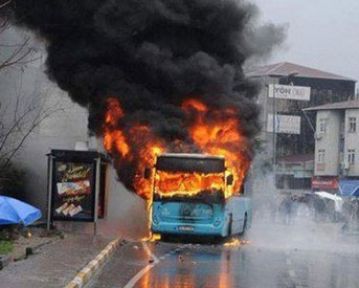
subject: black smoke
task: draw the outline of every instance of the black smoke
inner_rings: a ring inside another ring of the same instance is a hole
[[[182,113],[176,108],[187,95],[197,95],[207,103],[216,107],[236,106],[245,132],[253,136],[258,128],[256,121],[258,110],[253,100],[256,93],[256,87],[245,79],[241,67],[246,58],[242,51],[246,51],[246,44],[243,38],[243,32],[252,15],[250,7],[233,1],[175,0],[109,0],[105,1],[85,0],[15,0],[12,4],[17,24],[27,27],[36,32],[46,40],[48,54],[47,65],[49,77],[70,95],[74,101],[90,108],[90,130],[99,134],[101,130],[104,100],[111,95],[119,98],[126,111],[131,113],[135,119],[140,115],[141,121],[152,122],[159,134],[173,137],[180,130]],[[168,122],[173,123],[178,129],[169,128]],[[157,127],[166,119],[165,127]]]
[[[73,101],[89,109],[89,130],[96,135],[101,136],[107,97],[117,97],[125,111],[124,126],[130,127],[132,123],[142,123],[150,126],[157,135],[169,142],[187,138],[185,113],[179,107],[187,97],[195,97],[217,110],[229,107],[234,108],[240,121],[242,131],[251,141],[259,130],[258,119],[259,110],[255,100],[259,88],[244,76],[242,66],[251,52],[253,41],[248,41],[248,28],[256,8],[239,0],[50,0],[14,0],[10,4],[14,23],[33,31],[43,38],[47,46],[47,72],[50,78],[69,94]]]

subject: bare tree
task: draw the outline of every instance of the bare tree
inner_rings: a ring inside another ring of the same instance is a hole
[[[23,36],[19,43],[3,43],[0,40],[0,70],[13,66],[17,65],[18,66],[25,65],[38,59],[39,58],[35,57],[36,51],[33,47],[30,46],[30,36]],[[0,38],[1,40],[1,35],[5,33],[9,30],[13,28],[9,20],[8,13],[2,11],[7,11],[8,6],[11,4],[12,0],[0,0]]]
[[[18,95],[14,103],[0,107],[0,171],[7,168],[13,158],[19,151],[32,132],[46,119],[56,113],[65,110],[62,106],[57,104],[48,105],[46,102],[48,96],[46,92],[41,95],[37,95],[33,98],[19,94]]]
[[[12,164],[14,159],[29,137],[40,125],[43,121],[51,116],[55,113],[63,110],[62,106],[57,103],[47,104],[48,92],[32,91],[28,89],[22,89],[22,75],[27,65],[41,58],[41,54],[31,45],[31,37],[25,33],[18,33],[9,20],[7,11],[12,0],[0,0],[0,81],[6,81],[3,76],[5,71],[12,71],[15,76],[11,81],[15,84],[15,90],[10,92],[11,98],[4,89],[0,89],[0,194],[4,187],[8,183],[14,184],[14,175],[18,175],[17,170],[13,168]],[[17,37],[8,37],[16,34]]]

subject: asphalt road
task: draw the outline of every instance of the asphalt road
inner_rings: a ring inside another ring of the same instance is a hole
[[[254,226],[247,236],[248,240],[236,243],[198,244],[169,243],[165,242],[132,242],[118,250],[111,260],[88,287],[95,288],[123,287],[128,288],[156,288],[197,287],[210,288],[221,287],[262,288],[301,287],[326,288],[330,287],[347,288],[359,288],[358,272],[359,268],[358,235],[343,235],[336,224],[322,224],[304,223],[287,226],[278,224],[261,223]]]

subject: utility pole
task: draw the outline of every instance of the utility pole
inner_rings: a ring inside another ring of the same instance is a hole
[[[273,91],[272,110],[272,133],[273,156],[272,163],[274,172],[275,172],[276,162],[276,96],[275,85],[274,83]]]

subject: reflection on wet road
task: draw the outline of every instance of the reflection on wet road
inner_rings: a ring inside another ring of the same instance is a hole
[[[358,248],[348,247],[344,249],[318,249],[311,247],[286,247],[279,245],[266,246],[258,242],[241,245],[231,245],[227,247],[222,244],[212,245],[166,243],[162,242],[154,243],[130,243],[118,250],[115,256],[104,268],[102,272],[90,287],[105,288],[109,287],[164,288],[192,288],[196,287],[207,288],[224,287],[255,288],[280,288],[305,287],[324,288],[331,287],[359,288],[359,282],[356,277],[359,266],[359,253]]]
[[[172,254],[165,258],[148,273],[141,280],[136,287],[146,288],[155,287],[171,288],[180,287],[186,288],[199,287],[233,287],[232,276],[234,271],[232,271],[232,254],[230,250],[225,251],[220,249],[217,247],[210,249],[207,247],[186,247],[176,253]],[[242,261],[240,258],[238,264]]]

